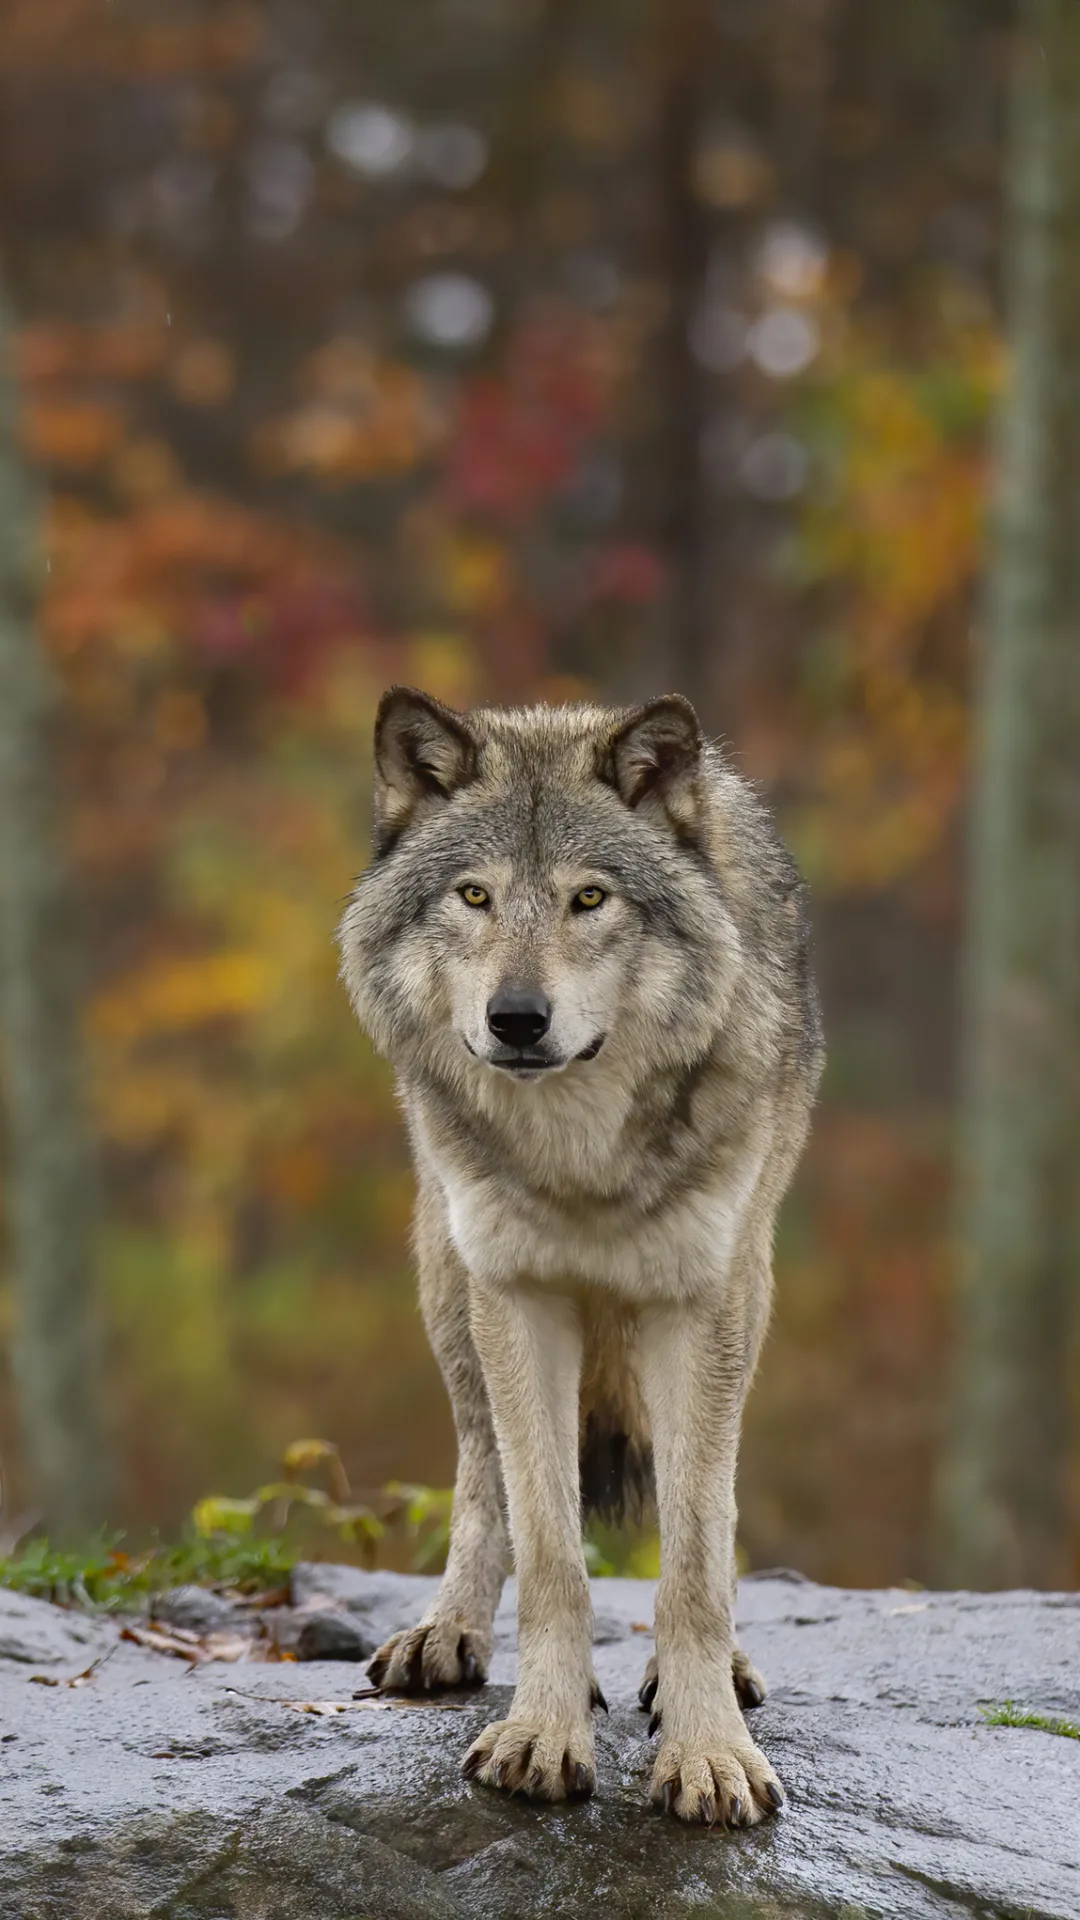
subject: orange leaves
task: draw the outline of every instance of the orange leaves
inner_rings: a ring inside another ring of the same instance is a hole
[[[263,13],[247,0],[225,0],[210,10],[190,9],[186,18],[167,8],[146,8],[140,12],[101,5],[101,0],[5,0],[3,34],[0,38],[0,70],[22,75],[44,69],[52,76],[65,72],[127,80],[172,80],[229,73],[248,64],[257,55],[264,36]]]
[[[154,733],[158,744],[165,751],[190,752],[202,745],[206,735],[207,725],[205,709],[201,701],[192,693],[180,690],[171,690],[163,693],[157,701],[154,717]]]
[[[110,465],[110,474],[116,493],[134,503],[158,499],[180,489],[182,481],[179,465],[167,441],[156,436],[141,436],[129,440],[119,447]]]
[[[178,1035],[213,1022],[246,1014],[265,1002],[270,982],[266,961],[254,953],[233,950],[157,964],[135,978],[122,978],[94,1003],[91,1027],[99,1037],[128,1044],[149,1036]]]
[[[252,452],[256,467],[269,474],[308,472],[327,484],[340,485],[409,470],[439,450],[447,425],[426,381],[410,367],[378,358],[362,339],[341,335],[322,346],[301,372],[301,383],[308,396],[298,407],[262,425],[253,436]]]
[[[264,1163],[264,1173],[268,1186],[297,1213],[312,1212],[327,1194],[330,1171],[326,1158],[309,1142],[301,1140],[289,1143],[267,1154]]]
[[[914,374],[872,367],[863,374],[856,371],[841,402],[847,416],[842,517],[826,510],[819,524],[824,549],[847,568],[853,583],[872,596],[882,619],[892,627],[923,618],[970,577],[983,495],[983,462],[966,438],[958,441],[931,413]]]
[[[801,522],[805,556],[816,588],[827,600],[832,633],[824,651],[833,663],[811,768],[811,794],[795,833],[815,878],[839,888],[882,888],[931,871],[955,815],[965,765],[967,644],[985,488],[985,462],[979,430],[996,392],[1001,362],[990,337],[973,343],[961,367],[945,361],[923,368],[891,363],[868,338],[852,336],[822,404],[831,485],[812,494]],[[811,693],[817,649],[807,649],[807,690]]]
[[[196,338],[183,346],[173,359],[169,368],[169,382],[176,396],[192,406],[217,406],[231,394],[235,381],[235,365],[233,355],[222,342],[209,338]]]
[[[23,329],[19,339],[18,364],[21,379],[33,388],[42,382],[99,380],[132,381],[146,378],[161,366],[166,352],[165,328],[151,322],[133,323],[117,320],[107,324],[83,325],[72,322],[37,322]]]
[[[113,406],[73,397],[31,403],[25,408],[22,428],[23,445],[34,460],[70,470],[78,470],[96,466],[118,447],[124,436],[124,421],[121,412]]]
[[[339,562],[326,543],[300,529],[257,514],[228,501],[181,490],[136,501],[123,518],[97,516],[85,510],[54,509],[45,542],[53,563],[43,608],[44,632],[59,653],[68,654],[101,642],[135,654],[159,649],[169,637],[198,646],[205,656],[242,654],[269,636],[280,644],[355,632],[361,615],[347,583],[339,580]]]

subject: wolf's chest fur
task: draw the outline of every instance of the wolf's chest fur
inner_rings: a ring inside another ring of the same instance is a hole
[[[475,1105],[446,1107],[430,1092],[411,1107],[419,1165],[442,1196],[450,1236],[470,1273],[503,1285],[519,1279],[594,1284],[636,1303],[685,1296],[714,1281],[727,1264],[761,1167],[764,1149],[752,1130],[734,1129],[727,1140],[717,1137],[715,1103],[709,1108],[713,1125],[695,1129],[688,1114],[675,1119],[671,1088],[631,1091],[615,1073],[533,1087],[502,1087],[488,1075],[477,1076]]]

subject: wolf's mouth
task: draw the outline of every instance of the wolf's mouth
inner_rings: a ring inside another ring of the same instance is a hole
[[[541,1072],[560,1069],[567,1064],[590,1061],[596,1058],[607,1036],[602,1034],[588,1046],[573,1057],[571,1062],[518,1052],[487,1056],[486,1064],[515,1075],[522,1074],[532,1075]],[[481,1058],[469,1042],[465,1040],[466,1049],[475,1058]]]
[[[596,1057],[604,1043],[606,1036],[602,1034],[579,1053],[573,1056],[571,1061],[555,1060],[534,1055],[518,1053],[508,1057],[492,1057],[491,1064],[515,1074],[529,1074],[561,1068],[568,1064],[589,1061]]]

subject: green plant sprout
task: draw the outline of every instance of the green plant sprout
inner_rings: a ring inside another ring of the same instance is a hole
[[[1010,1700],[997,1705],[980,1705],[979,1710],[987,1726],[997,1726],[1034,1729],[1069,1739],[1080,1740],[1080,1724],[1063,1718],[1020,1709]]]

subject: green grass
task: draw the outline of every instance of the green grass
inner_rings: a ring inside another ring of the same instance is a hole
[[[123,1536],[99,1538],[82,1551],[61,1550],[44,1538],[34,1538],[0,1561],[0,1586],[59,1604],[108,1611],[138,1610],[153,1594],[184,1584],[225,1587],[235,1591],[258,1591],[284,1584],[298,1556],[296,1550],[275,1537],[220,1535],[206,1538],[191,1527],[175,1544],[156,1543],[142,1550],[126,1549]]]
[[[979,1706],[986,1725],[1033,1729],[1075,1740],[1080,1740],[1080,1725],[1067,1719],[1019,1709],[1011,1700],[995,1706]]]

